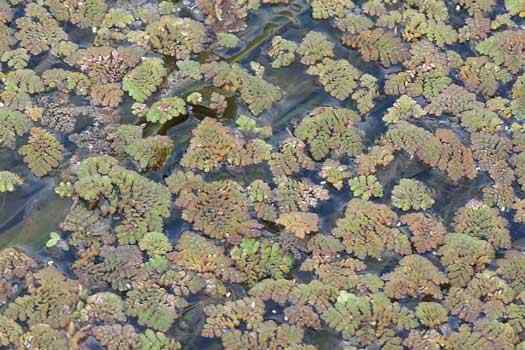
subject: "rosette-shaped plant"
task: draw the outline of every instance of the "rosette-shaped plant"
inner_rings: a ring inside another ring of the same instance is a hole
[[[232,264],[232,260],[224,254],[224,248],[217,245],[211,240],[195,233],[186,232],[182,234],[176,246],[174,252],[170,253],[168,257],[171,262],[178,266],[182,267],[186,270],[193,271],[202,274],[214,274],[219,276],[226,275]]]
[[[506,306],[512,302],[516,295],[510,286],[493,271],[486,270],[475,275],[473,279],[464,287],[453,286],[449,291],[445,303],[451,314],[467,322],[474,322],[479,319],[482,314],[489,319],[496,319],[504,315]]]
[[[186,105],[184,100],[178,97],[171,97],[162,99],[154,103],[150,108],[146,114],[146,120],[150,122],[163,124],[170,120],[174,119],[186,114]]]
[[[126,313],[133,317],[137,317],[139,324],[164,332],[168,330],[176,319],[180,316],[180,311],[189,305],[183,298],[170,294],[164,289],[153,284],[145,283],[134,288],[127,293],[126,304]]]
[[[294,288],[296,284],[294,281],[286,279],[265,279],[258,282],[249,290],[249,295],[254,297],[260,300],[267,301],[274,301],[280,305],[284,305],[287,303],[291,296],[290,294]]]
[[[202,65],[202,71],[207,79],[211,80],[214,86],[233,92],[239,92],[241,100],[245,103],[253,114],[258,115],[268,109],[283,96],[281,90],[276,86],[270,83],[258,76],[251,75],[243,68],[237,64],[229,64],[225,62],[215,62]]]
[[[233,133],[230,129],[215,120],[210,118],[206,118],[194,129],[192,138],[189,146],[181,161],[182,165],[187,168],[198,169],[205,172],[209,172],[217,169],[223,165],[244,166],[259,163],[269,158],[270,150],[268,146],[262,141],[253,140],[248,143]]]
[[[80,300],[81,286],[75,281],[67,279],[63,274],[54,268],[50,267],[40,271],[35,274],[35,284],[28,294],[19,297],[9,304],[5,311],[4,315],[12,319],[26,322],[31,326],[35,326],[43,323],[57,329],[65,328],[73,318],[77,305]]]
[[[175,205],[183,209],[182,218],[187,221],[193,224],[194,228],[202,231],[207,235],[211,237],[221,239],[225,238],[230,239],[235,239],[241,236],[252,234],[252,230],[257,227],[256,222],[250,218],[248,199],[242,188],[237,182],[230,180],[226,180],[206,182],[199,178],[181,182],[180,190],[175,192],[178,194]],[[180,174],[174,174],[172,177],[181,176]],[[169,180],[171,182],[176,179],[173,178]]]
[[[525,17],[525,3],[519,0],[505,0],[505,6],[508,12],[512,15],[518,15],[521,17]]]
[[[408,237],[405,236],[395,227],[398,219],[396,214],[386,205],[378,204],[360,199],[352,199],[347,206],[344,217],[337,220],[336,226],[332,233],[337,237],[342,238],[347,251],[361,257],[372,256],[370,257],[379,258],[383,255],[385,251],[393,251],[405,255],[410,253],[411,249]]]
[[[439,157],[435,161],[431,161],[429,156],[427,162],[433,166],[437,166],[442,171],[453,181],[457,181],[462,178],[473,179],[477,176],[477,170],[471,149],[465,146],[454,132],[448,129],[437,129],[434,136],[439,140],[440,144],[439,151]]]
[[[293,326],[286,324],[279,325],[273,321],[264,321],[251,331],[241,331],[236,329],[223,335],[222,342],[226,350],[234,350],[251,349],[255,350],[276,349],[280,348],[298,350],[315,350],[316,346],[303,344],[303,340],[304,330],[297,326]]]
[[[471,279],[476,272],[482,270],[495,257],[495,252],[493,248],[488,242],[463,234],[449,234],[444,245],[440,248],[438,252],[441,257],[441,262],[447,269],[447,275],[451,284],[455,286],[465,286]]]
[[[503,279],[507,281],[514,291],[521,293],[525,292],[525,256],[516,252],[508,253],[505,258],[498,261],[498,267],[497,272]]]
[[[313,170],[315,167],[315,163],[306,153],[306,145],[301,140],[291,137],[282,142],[279,152],[272,153],[269,163],[273,176],[284,176],[282,175],[290,176],[295,174],[304,169],[309,170]]]
[[[445,240],[447,233],[445,226],[436,218],[429,214],[421,213],[412,213],[404,215],[400,218],[402,223],[407,224],[411,234],[410,239],[415,249],[419,253],[421,253],[433,250],[442,244]]]
[[[9,72],[2,79],[5,85],[5,91],[10,92],[19,93],[36,94],[44,91],[45,87],[40,77],[36,73],[35,71],[28,69],[21,69]]]
[[[7,248],[0,251],[0,270],[2,271],[2,275],[0,278],[0,303],[5,304],[13,298],[16,297],[20,287],[26,288],[26,282],[30,282],[34,272],[38,265],[33,259],[23,253],[21,250],[13,248]]]
[[[297,237],[301,239],[305,239],[306,235],[311,234],[319,230],[319,218],[317,214],[313,213],[294,211],[296,212],[292,212],[281,214],[276,222],[278,224],[284,226],[287,231],[293,234]]]
[[[85,305],[80,312],[80,319],[81,321],[90,323],[103,322],[108,324],[121,322],[125,322],[127,318],[124,312],[125,304],[120,296],[111,292],[99,292],[88,297]]]
[[[0,58],[0,61],[7,63],[8,67],[16,69],[22,69],[26,67],[28,63],[30,57],[27,52],[27,50],[23,48],[19,48],[14,50],[8,51],[2,54]]]
[[[519,341],[519,337],[511,326],[507,323],[503,323],[497,320],[484,319],[478,322],[473,326],[466,324],[461,325],[458,330],[449,334],[445,340],[446,346],[451,349],[456,349],[467,346],[479,346],[482,348],[490,348],[494,347],[504,349],[513,349]]]
[[[511,76],[507,70],[500,68],[497,64],[493,63],[486,57],[469,57],[461,68],[460,71],[460,77],[469,91],[476,93],[480,93],[486,97],[490,97],[494,96],[500,84],[504,84],[511,80]]]
[[[120,84],[112,83],[114,84],[108,84],[96,85],[92,86],[90,93],[91,101],[92,105],[107,107],[117,107],[121,103],[123,94],[124,94],[121,89]]]
[[[318,205],[319,201],[323,201],[329,198],[327,190],[320,186],[316,185],[305,179],[303,180],[298,180],[288,177],[276,177],[277,187],[274,191],[274,197],[281,212],[308,211],[309,209]]]
[[[475,108],[482,107],[482,104],[476,100],[476,95],[468,91],[464,88],[455,84],[452,84],[439,93],[440,94],[432,98],[430,104],[426,106],[426,111],[431,114],[438,116],[444,114],[459,115],[464,112]]]
[[[167,71],[161,59],[154,58],[150,58],[145,60],[125,76],[123,82],[123,89],[135,100],[139,102],[143,102],[155,92],[158,88],[167,74]]]
[[[23,135],[28,132],[31,126],[31,122],[27,116],[20,112],[6,108],[0,108],[0,146],[3,147],[14,149],[16,144],[16,138]]]
[[[290,65],[294,62],[296,58],[295,53],[298,47],[296,43],[292,41],[287,40],[280,36],[275,36],[272,40],[272,45],[267,54],[273,59],[272,64],[272,68],[280,68],[285,67]]]
[[[248,297],[234,301],[229,301],[224,304],[206,306],[204,309],[207,318],[201,334],[206,337],[220,337],[238,328],[244,327],[248,330],[254,330],[262,323],[265,309],[264,303],[260,299]]]
[[[43,129],[39,128],[32,128],[28,143],[20,148],[19,152],[24,158],[24,160],[28,165],[33,173],[39,177],[47,175],[51,170],[58,167],[63,158],[63,153],[64,149],[62,145],[54,136]]]
[[[45,71],[42,75],[42,80],[47,89],[53,90],[57,90],[61,92],[74,92],[79,95],[87,96],[92,83],[89,78],[84,74],[80,72],[68,71],[58,68],[54,68]]]
[[[342,108],[320,107],[312,111],[311,115],[304,118],[294,131],[295,136],[305,142],[309,147],[310,153],[315,160],[321,160],[331,154],[337,157],[358,155],[362,149],[362,137],[356,125],[359,118],[357,114],[350,110]]]
[[[206,31],[204,25],[190,18],[184,18],[172,16],[163,16],[157,21],[153,22],[147,26],[146,31],[151,47],[156,51],[164,55],[173,56],[180,60],[189,59],[192,54],[198,53],[204,51],[204,44],[207,39]]]
[[[23,184],[23,180],[17,175],[16,174],[9,171],[0,171],[0,193],[7,192],[11,192],[15,190],[15,186],[16,187],[20,185]]]
[[[326,57],[334,57],[334,49],[335,45],[323,34],[319,32],[311,31],[305,36],[297,49],[297,53],[302,57],[301,60],[302,63],[308,65],[312,65],[317,63],[321,61]]]
[[[423,183],[417,180],[411,179],[401,179],[398,185],[395,186],[392,192],[392,205],[405,211],[413,209],[416,210],[431,208],[435,201],[429,188]]]
[[[383,120],[388,124],[392,124],[396,123],[401,120],[407,120],[412,118],[417,119],[421,118],[426,114],[422,107],[414,100],[410,97],[406,95],[403,95],[397,99],[393,106],[388,109],[386,114],[383,116]]]
[[[476,51],[483,55],[486,55],[492,58],[495,63],[503,66],[513,73],[517,73],[522,68],[525,63],[525,47],[522,42],[525,42],[525,34],[522,30],[514,29],[508,29],[496,33],[476,45]]]
[[[160,332],[155,332],[148,328],[144,333],[139,334],[139,339],[140,349],[149,350],[180,350],[182,345],[173,339],[168,338],[164,333]]]
[[[66,333],[58,330],[45,323],[31,325],[31,326],[25,334],[20,338],[20,342],[24,347],[32,349],[46,349],[67,350],[71,348],[71,345]]]
[[[240,244],[231,250],[230,254],[236,268],[247,276],[247,282],[251,284],[264,278],[270,277],[275,278],[283,278],[285,274],[289,272],[293,261],[292,256],[288,254],[280,247],[278,243],[273,243],[264,240],[260,241],[253,239],[243,239]]]
[[[379,61],[383,66],[387,67],[407,60],[410,56],[407,44],[405,43],[397,36],[393,32],[378,28],[377,29],[362,31],[357,34],[348,34],[343,37],[343,43],[358,50],[365,61]]]
[[[22,46],[26,49],[33,55],[37,55],[48,50],[52,47],[56,45],[62,40],[67,40],[67,36],[58,23],[49,13],[45,8],[35,3],[28,3],[25,9],[25,17],[22,17],[16,20],[17,31],[15,35],[16,38],[21,41]]]
[[[371,148],[368,153],[359,155],[356,160],[357,162],[357,172],[359,176],[367,175],[371,175],[376,173],[378,167],[384,167],[394,160],[394,152],[396,151],[393,145],[388,144],[384,145],[376,145]]]
[[[371,111],[374,107],[374,99],[379,96],[379,92],[378,79],[372,75],[368,74],[363,74],[360,78],[358,87],[352,95],[352,98],[356,105],[357,110],[362,114],[365,114]]]
[[[344,165],[337,161],[331,159],[327,159],[323,164],[320,172],[320,176],[328,182],[335,188],[338,190],[342,189],[344,185],[344,181],[351,176],[351,173],[346,165]]]
[[[346,100],[354,91],[358,85],[358,80],[361,76],[363,74],[346,59],[340,59],[336,60],[329,58],[324,58],[322,61],[309,67],[307,71],[308,74],[317,76],[320,83],[328,94],[340,100]]]
[[[130,143],[126,148],[127,153],[138,165],[140,169],[158,169],[162,167],[171,154],[174,146],[173,141],[167,136],[162,136],[158,135],[145,138],[138,139]]]
[[[143,238],[139,241],[139,245],[140,249],[147,252],[151,256],[155,256],[164,255],[169,252],[172,248],[171,244],[167,236],[160,232],[150,232],[145,234]]]
[[[393,272],[382,277],[387,281],[384,288],[385,294],[391,298],[398,299],[409,297],[423,298],[429,296],[438,299],[442,298],[441,286],[446,284],[448,281],[446,277],[432,262],[420,255],[410,255],[403,258]]]
[[[166,187],[141,176],[137,173],[118,166],[116,159],[108,156],[90,157],[81,163],[77,174],[78,180],[73,184],[76,194],[90,204],[103,203],[110,213],[119,213],[113,218],[117,223],[116,231],[121,243],[133,243],[140,239],[145,233],[155,231],[162,231],[163,219],[169,215],[171,204],[171,196]]]
[[[350,179],[349,183],[351,189],[354,196],[366,200],[368,200],[373,197],[383,197],[383,188],[381,184],[374,175],[369,175],[367,176],[360,176]]]
[[[355,6],[353,2],[349,0],[309,0],[310,4],[312,8],[312,17],[315,19],[326,19],[343,16],[347,11],[351,9]]]
[[[329,327],[341,333],[345,339],[353,339],[361,347],[376,346],[395,349],[400,347],[401,342],[400,333],[411,329],[417,327],[417,321],[412,312],[396,303],[391,302],[385,295],[379,293],[368,296],[358,296],[354,294],[342,291],[337,299],[336,303],[323,313],[322,317],[327,323]]]
[[[119,350],[124,349],[137,350],[140,343],[138,336],[133,326],[128,324],[124,325],[118,324],[113,324],[111,325],[106,325],[96,326],[92,328],[90,333],[97,341],[100,344],[109,350]]]
[[[108,10],[108,6],[105,0],[91,0],[85,1],[67,0],[63,1],[57,0],[47,0],[46,2],[52,14],[60,21],[68,21],[81,27],[92,27],[101,25],[105,15]]]
[[[484,108],[476,108],[464,112],[460,115],[461,121],[461,125],[466,129],[471,132],[479,132],[496,133],[498,129],[500,129],[503,123],[501,119],[498,117],[497,113]]]
[[[295,305],[309,305],[313,307],[316,312],[320,314],[327,311],[337,299],[338,291],[334,286],[322,282],[318,280],[313,280],[312,282],[305,284],[298,284],[290,291],[289,300]]]
[[[147,277],[143,262],[144,258],[140,250],[135,245],[122,245],[115,247],[106,245],[100,248],[100,252],[96,257],[91,259],[88,257],[78,261],[73,264],[73,270],[83,285],[92,288],[106,288],[110,287],[117,291],[127,291],[131,289],[134,284],[143,282]]]
[[[249,198],[255,210],[255,213],[257,217],[267,221],[274,221],[277,217],[277,210],[276,206],[273,202],[273,194],[271,189],[268,184],[261,180],[256,180],[251,183],[247,189]]]
[[[22,327],[16,322],[0,314],[0,346],[8,348],[10,346],[14,347],[19,345],[23,331]]]
[[[217,1],[213,0],[197,0],[196,4],[206,17],[206,24],[212,27],[214,31],[221,32],[236,32],[246,27],[246,18],[251,10],[259,9],[260,1],[249,1],[221,0]]]
[[[73,108],[68,107],[67,105],[58,103],[50,102],[43,111],[39,121],[42,125],[46,126],[55,130],[61,133],[68,134],[74,131],[76,123],[76,114]]]
[[[81,52],[76,63],[85,74],[93,81],[104,84],[115,83],[120,82],[127,73],[140,62],[141,51],[134,48],[119,48],[115,49],[107,46],[99,46],[95,47],[89,47]]]
[[[481,202],[473,200],[457,212],[454,218],[454,229],[457,233],[466,234],[478,238],[486,240],[496,249],[503,248],[509,248],[511,243],[511,238],[506,219],[500,216],[497,208],[492,208]]]
[[[440,326],[448,321],[448,313],[446,308],[440,304],[435,302],[420,302],[416,308],[416,315],[418,319],[424,326],[432,328]]]

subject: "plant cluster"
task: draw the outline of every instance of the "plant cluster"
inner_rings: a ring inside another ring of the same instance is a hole
[[[331,346],[352,349],[418,350],[525,349],[525,260],[519,237],[525,218],[525,72],[524,4],[518,0],[381,0],[359,1],[337,0],[210,0],[149,2],[138,7],[124,1],[90,0],[0,1],[0,128],[2,213],[0,231],[10,234],[19,215],[30,228],[38,220],[25,216],[43,208],[21,194],[53,183],[61,204],[70,205],[60,226],[43,231],[47,245],[32,258],[20,248],[9,247],[0,249],[0,349],[42,349],[172,350],[210,346],[228,350],[265,349],[315,350]],[[23,214],[11,216],[11,207],[23,202]]]

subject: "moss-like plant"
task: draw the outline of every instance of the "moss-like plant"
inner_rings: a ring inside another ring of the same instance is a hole
[[[383,117],[383,119],[386,123],[391,124],[398,122],[400,120],[407,120],[412,118],[416,119],[420,118],[426,114],[422,107],[414,100],[410,97],[406,95],[403,95],[397,99],[393,106],[389,108],[387,112]]]
[[[362,150],[362,138],[356,127],[358,119],[358,115],[354,112],[348,109],[340,109],[329,107],[321,107],[312,111],[311,115],[303,119],[294,132],[295,136],[307,143],[313,158],[316,160],[320,160],[332,153],[336,156],[340,157],[344,155],[356,156]]]
[[[174,143],[169,137],[157,135],[145,138],[141,138],[133,141],[126,147],[125,151],[138,165],[140,169],[158,169],[162,167],[171,154],[173,149]]]
[[[449,281],[452,285],[461,286],[465,286],[470,280],[476,271],[480,271],[494,258],[495,254],[494,250],[488,242],[463,234],[452,234],[447,237],[444,245],[440,248],[438,252],[441,256],[441,261],[447,269]]]
[[[334,52],[333,52],[335,45],[323,34],[319,32],[311,31],[305,36],[297,49],[297,53],[302,57],[301,60],[302,63],[308,65],[312,65],[321,61],[326,57],[334,57]]]
[[[495,248],[509,248],[511,243],[511,239],[507,221],[499,213],[497,209],[488,206],[480,202],[472,201],[457,212],[454,218],[454,228],[456,232],[487,240]]]
[[[280,68],[285,67],[290,65],[294,62],[296,58],[295,53],[298,47],[296,43],[292,41],[287,40],[280,36],[275,36],[272,40],[272,45],[267,54],[273,59],[272,64],[272,68]]]
[[[24,157],[24,160],[28,165],[33,173],[39,177],[47,175],[51,170],[58,167],[63,158],[63,153],[64,149],[61,143],[50,133],[40,128],[32,128],[29,139],[27,144],[23,146],[19,149],[19,153]]]
[[[16,174],[9,171],[0,171],[0,193],[6,192],[10,192],[14,191],[16,187],[23,184],[23,179],[19,176]]]
[[[172,247],[170,242],[166,235],[160,232],[150,232],[146,233],[138,243],[141,250],[146,251],[150,256],[163,255],[171,251]]]
[[[437,327],[447,322],[448,318],[448,313],[445,307],[438,303],[434,302],[422,302],[417,305],[416,310],[416,315],[419,321],[424,325],[428,327]]]
[[[383,346],[394,347],[401,341],[397,332],[404,330],[409,330],[417,326],[417,321],[412,312],[396,303],[391,302],[384,294],[374,294],[370,296],[359,296],[348,292],[342,291],[337,299],[337,302],[324,313],[322,317],[327,323],[329,327],[341,333],[345,339],[352,339],[355,337],[360,346],[372,346],[375,344],[383,344]]]
[[[392,192],[392,205],[405,211],[412,209],[417,210],[430,208],[435,203],[431,192],[425,184],[417,180],[411,179],[401,179],[398,185],[395,186]]]
[[[293,260],[292,256],[290,255],[277,244],[266,241],[259,241],[252,239],[243,239],[239,245],[230,251],[231,257],[234,262],[235,267],[245,274],[248,282],[252,284],[261,279],[266,277],[283,278],[290,270]]]
[[[374,175],[369,175],[367,176],[360,176],[350,179],[349,184],[354,196],[359,197],[365,200],[368,200],[372,197],[383,197],[383,188],[381,184]]]
[[[335,60],[330,58],[325,58],[320,62],[308,68],[307,73],[318,77],[320,83],[328,94],[340,100],[345,100],[352,94],[358,85],[358,80],[362,74],[358,69],[353,66],[350,62],[344,59]]]
[[[386,295],[392,298],[399,299],[406,297],[421,297],[430,296],[436,299],[442,299],[441,286],[446,284],[448,281],[446,277],[434,264],[424,257],[417,255],[410,255],[403,258],[393,272],[383,276],[387,281],[384,288]]]
[[[347,251],[361,257],[369,256],[379,258],[387,251],[394,251],[403,254],[407,254],[411,252],[410,244],[407,237],[402,234],[395,226],[397,221],[397,215],[385,205],[374,203],[360,199],[352,199],[348,204],[345,212],[345,216],[337,221],[336,226],[333,231],[334,235],[343,239]]]
[[[152,23],[147,26],[146,31],[149,39],[149,43],[154,50],[165,55],[176,57],[178,59],[188,59],[192,54],[201,52],[204,48],[204,43],[207,39],[207,35],[204,27],[201,23],[189,18],[183,18],[172,16],[162,16],[159,20]]]
[[[139,102],[143,102],[157,90],[167,73],[167,71],[163,63],[160,59],[154,59],[152,58],[144,60],[141,64],[131,71],[124,77],[123,84],[123,89],[135,100]]]
[[[284,213],[278,218],[277,223],[284,226],[286,230],[292,233],[297,237],[301,239],[305,238],[307,234],[310,234],[319,230],[319,219],[318,215],[313,213],[297,212],[291,212],[289,213]]]

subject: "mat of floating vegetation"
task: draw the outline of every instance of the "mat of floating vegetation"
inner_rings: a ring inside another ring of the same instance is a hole
[[[342,349],[429,350],[525,349],[525,0],[365,0],[131,0],[0,0],[0,349],[213,350],[285,350]]]

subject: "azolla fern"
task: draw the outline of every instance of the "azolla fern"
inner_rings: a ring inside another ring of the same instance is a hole
[[[525,350],[525,260],[520,239],[525,221],[525,33],[523,0],[369,0],[216,0],[131,2],[100,0],[0,0],[0,349],[30,350],[106,349],[111,350],[171,350],[207,347],[230,350],[310,350],[326,348],[404,350]],[[19,248],[26,236],[41,237]]]

